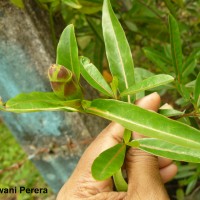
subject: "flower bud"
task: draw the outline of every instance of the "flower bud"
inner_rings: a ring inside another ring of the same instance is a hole
[[[67,100],[71,99],[82,98],[82,93],[81,89],[74,76],[72,72],[63,66],[55,64],[54,64],[49,68],[48,73],[49,78],[51,85],[51,86],[55,94],[59,97],[63,99],[67,99]]]

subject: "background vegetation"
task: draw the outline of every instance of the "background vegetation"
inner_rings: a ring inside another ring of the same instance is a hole
[[[178,22],[180,31],[182,50],[183,67],[181,84],[166,88],[157,89],[162,97],[163,103],[168,103],[178,110],[186,113],[181,117],[174,116],[174,118],[199,129],[200,122],[195,105],[191,98],[197,76],[200,70],[199,60],[200,54],[199,32],[200,28],[200,0],[166,0],[162,1],[148,0],[114,0],[111,1],[115,11],[126,33],[127,38],[131,47],[135,66],[144,69],[141,72],[146,79],[151,73],[165,73],[174,75],[174,71],[170,46],[170,39],[167,18],[168,13],[172,14]],[[88,56],[91,60],[103,73],[106,79],[109,81],[109,71],[107,67],[107,62],[105,58],[105,50],[102,37],[101,20],[101,12],[102,0],[35,0],[38,4],[40,8],[46,10],[51,25],[52,35],[52,43],[56,46],[61,31],[58,25],[64,27],[68,24],[72,23],[75,25],[79,48],[81,54]],[[189,199],[197,199],[200,183],[199,179],[200,167],[198,164],[194,164],[182,162],[177,162],[180,168],[179,173],[173,181],[167,187],[177,193],[171,195],[176,199],[185,199],[185,195]],[[12,3],[22,8],[25,7],[22,0],[12,0]]]
[[[46,197],[53,197],[53,194],[51,190],[47,185],[31,161],[28,160],[27,156],[21,147],[17,143],[15,139],[12,135],[8,129],[0,119],[0,144],[1,148],[0,161],[0,188],[21,186],[25,186],[29,188],[44,188],[44,187],[48,188],[48,194],[19,194],[21,195],[13,194],[0,194],[0,199],[5,200],[43,200],[48,198]],[[55,198],[55,197],[51,199],[53,200]]]

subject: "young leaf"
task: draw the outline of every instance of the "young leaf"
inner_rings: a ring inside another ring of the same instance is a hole
[[[183,84],[181,84],[177,82],[176,81],[178,93],[179,92],[181,95],[186,101],[190,101],[190,92],[188,88]]]
[[[181,40],[180,36],[179,27],[177,22],[175,18],[171,15],[169,15],[169,20],[168,18],[169,24],[170,39],[171,45],[172,59],[173,65],[175,69],[175,71],[179,81],[181,80],[182,72],[182,53]]]
[[[129,142],[131,138],[132,134],[132,131],[131,131],[127,129],[126,128],[124,132],[123,139],[125,144]]]
[[[194,70],[197,65],[197,59],[194,59],[190,64],[186,66],[184,70],[183,69],[182,77],[188,77],[188,75],[190,75]]]
[[[134,67],[130,48],[128,43],[124,32],[118,20],[113,11],[109,0],[104,0],[103,9],[103,15],[102,19],[103,33],[105,43],[106,51],[107,56],[111,73],[112,73],[112,75],[117,77],[119,82],[119,91],[121,92],[133,85],[134,85],[135,81],[134,80]],[[130,101],[130,96],[128,96],[128,101]]]
[[[162,115],[166,116],[167,117],[179,116],[184,114],[185,113],[174,109],[159,109],[159,113]]]
[[[134,71],[135,71],[135,81],[136,83],[142,81],[142,80],[150,77],[155,75],[155,74],[145,69],[136,67]]]
[[[194,190],[198,180],[198,175],[196,175],[198,174],[194,175],[192,179],[188,184],[186,190],[186,195],[189,195],[192,191],[193,190]]]
[[[76,9],[80,9],[82,7],[79,2],[78,0],[62,0],[62,4],[63,3],[71,7]]]
[[[200,105],[200,71],[199,73],[196,80],[194,91],[194,99],[197,105],[198,108]]]
[[[164,2],[171,13],[176,19],[176,11],[172,3],[171,4],[171,0],[164,0]]]
[[[172,120],[161,115],[157,113],[151,112],[143,109],[137,106],[128,103],[115,100],[107,99],[97,99],[90,102],[86,101],[82,101],[82,105],[85,111],[85,112],[100,116],[118,123],[125,127],[125,128],[145,135],[146,136],[164,140],[171,143],[189,148],[196,149],[200,150],[200,136],[199,138],[200,131],[182,123]]]
[[[79,0],[79,1],[82,6],[82,7],[79,11],[85,14],[92,14],[96,13],[102,9],[102,2],[95,0]]]
[[[104,180],[110,177],[118,171],[121,167],[124,161],[125,154],[126,150],[126,145],[121,143],[114,146],[103,152],[97,157],[93,163],[92,168],[92,173],[93,177],[97,180]]]
[[[118,84],[118,79],[115,75],[112,79],[112,82],[110,84],[112,90],[115,98],[117,98]]]
[[[0,110],[11,112],[20,113],[29,112],[48,111],[66,110],[71,111],[79,111],[81,108],[81,100],[78,99],[66,101],[63,101],[57,97],[54,93],[48,92],[32,92],[30,93],[23,93],[7,101],[5,105],[0,107]]]
[[[125,181],[123,176],[122,173],[121,169],[119,169],[113,176],[113,181],[114,179],[115,186],[118,192],[119,191],[127,191],[128,187],[127,182]]]
[[[163,72],[168,73],[168,71],[166,65],[167,65],[171,66],[172,64],[171,65],[171,60],[168,58],[162,53],[158,51],[151,48],[143,48],[143,50],[147,58],[151,60],[156,66],[157,64],[157,67],[161,69]]]
[[[120,96],[125,96],[130,94],[134,94],[139,92],[154,88],[159,86],[162,85],[172,82],[175,79],[172,76],[163,74],[159,74],[161,75],[156,75],[148,78],[140,82],[139,82],[132,86],[127,89],[120,94]]]
[[[169,158],[173,160],[185,161],[187,162],[200,163],[200,151],[196,151],[195,149],[185,147],[176,145],[173,144],[159,139],[149,138],[146,138],[142,139],[134,140],[128,143],[127,145],[131,146],[135,146],[134,142],[139,142],[139,146],[138,148],[153,154],[159,156]]]
[[[88,83],[93,87],[99,91],[107,96],[113,97],[113,93],[111,89],[107,83],[104,78],[95,66],[92,63],[91,64],[89,59],[85,57],[81,57],[80,60],[80,68],[81,74]]]
[[[77,81],[79,80],[80,74],[80,70],[78,54],[78,49],[74,31],[74,26],[71,24],[66,27],[62,33],[57,47],[57,53],[56,64],[62,65],[70,70],[75,74]]]

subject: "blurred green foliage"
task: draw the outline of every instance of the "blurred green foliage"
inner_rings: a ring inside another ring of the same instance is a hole
[[[6,195],[0,194],[0,199],[25,200],[43,200],[53,194],[51,190],[44,181],[39,173],[31,161],[29,161],[27,156],[11,134],[4,124],[0,120],[0,144],[1,148],[0,161],[0,188],[6,188],[24,186],[28,188],[48,188],[48,194],[28,194],[24,193],[20,194],[4,194]]]

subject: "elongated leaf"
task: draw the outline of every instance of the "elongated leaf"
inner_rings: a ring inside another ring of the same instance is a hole
[[[200,71],[199,73],[196,80],[194,92],[194,99],[197,105],[198,108],[200,105]]]
[[[122,173],[121,169],[119,169],[113,176],[113,181],[114,179],[115,186],[118,192],[119,191],[127,191],[128,187],[127,182],[125,181],[123,176]]]
[[[117,94],[118,96],[117,92],[118,94],[118,79],[115,75],[113,78],[112,76],[112,82],[110,84],[112,90],[115,98],[117,99]]]
[[[188,71],[190,69],[186,69],[191,67],[188,67],[193,65],[192,62],[193,64],[195,60],[196,61],[199,59],[200,55],[200,48],[198,48],[193,51],[192,52],[189,56],[188,55],[185,61],[184,60],[183,69],[183,74],[184,72],[184,71]]]
[[[57,48],[57,58],[56,63],[62,65],[72,71],[75,75],[77,79],[78,80],[79,80],[80,74],[80,70],[78,54],[78,49],[74,31],[74,26],[72,25],[68,25],[64,30],[61,35]]]
[[[102,2],[101,2],[94,0],[91,1],[87,0],[79,0],[79,1],[82,6],[82,7],[79,11],[85,14],[92,14],[97,12],[101,10],[102,8]]]
[[[157,54],[157,52],[150,50],[146,48],[143,49],[143,50],[147,58],[154,64],[164,72],[167,73],[167,69],[166,64],[162,59],[161,60]]]
[[[62,4],[63,3],[71,7],[76,9],[80,9],[82,7],[79,2],[78,0],[62,0]]]
[[[11,112],[20,113],[29,112],[48,111],[66,110],[71,111],[77,111],[82,108],[81,107],[80,99],[65,101],[60,100],[54,93],[46,92],[32,92],[30,93],[23,93],[7,101],[7,102],[4,106],[0,107],[0,110]]]
[[[198,176],[196,174],[192,177],[194,178],[188,183],[186,190],[186,195],[189,195],[192,191],[193,190],[194,190],[198,180]]]
[[[182,77],[188,77],[188,75],[190,75],[194,70],[197,65],[197,61],[195,58],[184,70],[182,74]]]
[[[113,97],[113,93],[110,87],[107,83],[104,78],[95,66],[91,63],[90,62],[86,57],[81,57],[80,60],[81,65],[80,66],[81,74],[88,83],[93,87],[102,93],[108,96]]]
[[[103,40],[102,27],[95,22],[92,18],[88,17],[87,16],[87,21],[93,31],[100,41],[103,42]]]
[[[159,109],[159,113],[167,117],[179,116],[184,114],[185,113],[174,109]]]
[[[132,86],[127,89],[121,93],[121,96],[125,96],[130,94],[134,94],[139,92],[154,88],[159,86],[162,85],[172,82],[175,79],[172,76],[163,74],[159,74],[161,75],[156,75],[148,78],[140,82],[139,82]]]
[[[142,68],[137,68],[136,66],[135,71],[135,81],[136,83],[142,81],[142,80],[150,77],[155,75],[155,74],[147,70]]]
[[[175,8],[171,2],[171,0],[164,0],[164,2],[172,15],[176,18],[176,12]]]
[[[151,72],[147,70],[142,68],[137,68],[137,66],[134,70],[135,74],[135,82],[137,83],[142,81],[142,80],[152,76],[153,76],[155,75]],[[136,100],[141,98],[145,96],[145,92],[143,91],[141,92],[140,92],[136,94]]]
[[[93,177],[97,180],[104,180],[110,177],[120,169],[124,161],[125,153],[126,149],[126,145],[124,144],[118,144],[113,147],[103,152],[97,157],[93,163],[92,168],[92,173]]]
[[[113,121],[119,123],[129,130],[137,132],[145,135],[146,136],[164,140],[171,143],[182,146],[196,149],[200,150],[200,136],[199,138],[200,131],[182,123],[172,120],[161,115],[157,113],[150,112],[139,107],[128,103],[115,100],[97,99],[91,102],[85,101],[81,102],[85,111],[85,112],[100,116]]]
[[[82,7],[79,2],[78,0],[61,0],[63,4],[64,4],[71,7],[76,9],[80,9]]]
[[[118,20],[113,11],[109,0],[105,0],[103,6],[103,15],[102,19],[103,33],[105,44],[107,57],[108,59],[109,65],[112,75],[117,77],[119,82],[119,91],[121,92],[133,85],[135,83],[134,78],[134,67],[130,48],[128,43],[124,32]],[[128,97],[128,101],[130,101],[130,97]]]
[[[182,97],[185,97],[183,98],[187,101],[190,101],[190,92],[188,88],[183,84],[180,84],[179,82],[175,83],[177,84],[177,89],[179,93],[180,93]]]
[[[132,134],[132,131],[131,131],[127,129],[126,128],[124,132],[123,139],[125,144],[129,142],[131,138]]]
[[[144,139],[134,140],[128,143],[127,145],[134,146],[135,148],[135,142],[138,144],[139,141],[139,148],[143,150],[158,156],[160,156],[168,158],[175,160],[184,161],[189,162],[200,163],[200,151],[196,151],[195,149],[188,148],[181,146],[175,145],[173,144],[162,140],[150,138],[146,138]]]
[[[171,15],[169,15],[169,27],[170,37],[171,47],[172,57],[173,65],[175,69],[176,75],[177,75],[179,80],[181,79],[182,71],[182,53],[181,40],[180,36],[179,27],[177,22],[175,18]]]
[[[143,48],[143,50],[145,54],[153,63],[157,64],[157,65],[159,68],[161,64],[164,68],[165,65],[171,65],[171,61],[172,63],[171,59],[170,59],[166,56],[164,52],[161,52],[151,48],[147,47]]]

